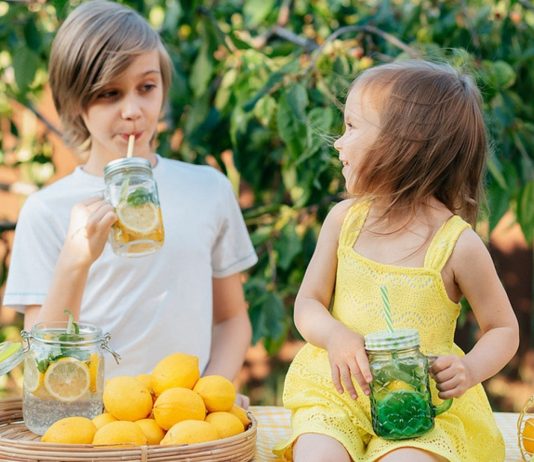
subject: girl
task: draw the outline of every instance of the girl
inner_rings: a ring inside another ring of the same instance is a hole
[[[278,454],[297,461],[425,461],[475,462],[504,460],[504,445],[480,382],[496,374],[511,358],[518,348],[518,324],[485,245],[470,227],[475,224],[486,155],[488,150],[479,92],[471,79],[447,66],[418,61],[407,61],[379,66],[363,73],[353,84],[345,104],[345,134],[335,142],[350,198],[336,205],[327,216],[295,303],[295,325],[309,343],[296,355],[285,380],[284,405],[292,411],[292,437],[274,450]],[[433,430],[412,440],[386,441],[374,435],[370,418],[369,385],[372,379],[364,346],[365,334],[386,330],[379,285],[388,286],[394,327],[419,329],[422,353],[440,352],[431,369],[438,387],[432,393],[443,399],[456,397],[451,409],[436,418]],[[459,300],[465,295],[483,332],[473,349],[466,355],[453,343],[456,320],[460,312]]]
[[[85,150],[87,161],[70,175],[31,196],[24,205],[18,222],[4,304],[24,312],[26,330],[36,322],[65,319],[64,309],[69,309],[83,322],[92,323],[111,333],[114,348],[123,356],[120,365],[106,361],[107,376],[149,373],[158,361],[170,353],[180,351],[198,356],[203,374],[219,374],[233,380],[241,368],[251,337],[251,329],[241,283],[241,272],[255,263],[257,259],[229,181],[214,169],[162,158],[155,153],[153,142],[171,80],[172,63],[157,34],[138,13],[117,3],[97,0],[84,3],[75,9],[60,27],[52,46],[49,70],[54,102],[61,118],[66,140],[74,147]],[[103,169],[109,162],[125,155],[129,137],[132,133],[135,137],[134,154],[150,161],[159,190],[166,236],[165,244],[158,253],[138,259],[117,257],[106,242],[112,225],[117,218],[111,206],[101,199],[104,188]]]

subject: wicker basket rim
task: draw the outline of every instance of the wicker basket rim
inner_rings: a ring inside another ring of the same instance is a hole
[[[228,445],[236,452],[236,445],[241,441],[247,444],[255,443],[258,423],[253,414],[247,410],[247,415],[252,422],[244,432],[237,435],[208,442],[191,444],[153,445],[132,445],[128,444],[120,445],[65,444],[53,443],[43,443],[39,441],[6,438],[0,434],[0,448],[5,450],[10,448],[33,451],[40,449],[44,452],[62,452],[76,458],[76,450],[85,455],[93,449],[96,453],[101,452],[123,454],[128,451],[157,453],[163,455],[182,450],[201,452],[212,450],[217,452],[224,451]],[[22,419],[16,417],[5,422],[1,420],[6,408],[13,413],[22,409],[22,400],[18,398],[0,400],[0,430],[14,424],[23,424]]]

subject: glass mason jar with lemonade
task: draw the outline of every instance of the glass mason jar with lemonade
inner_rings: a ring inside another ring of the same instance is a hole
[[[122,256],[141,256],[150,254],[160,249],[164,241],[164,230],[157,186],[153,177],[151,164],[148,160],[138,157],[126,157],[111,162],[104,168],[104,177],[106,185],[105,195],[107,200],[115,209],[118,219],[112,228],[110,235],[110,242],[115,253]]]
[[[41,435],[56,421],[65,417],[78,416],[93,418],[103,411],[104,361],[103,351],[107,350],[118,360],[119,356],[111,350],[108,344],[110,336],[94,325],[74,322],[69,312],[69,321],[44,322],[34,325],[31,330],[21,332],[25,347],[19,343],[5,342],[0,345],[0,374],[5,374],[22,362],[24,367],[22,408],[25,425],[34,433]]]
[[[452,400],[446,400],[438,405],[433,405],[430,388],[429,358],[422,353],[419,348],[419,332],[414,329],[400,329],[390,332],[376,332],[365,336],[365,348],[367,352],[372,376],[370,402],[373,429],[377,435],[385,439],[397,440],[417,437],[429,431],[434,425],[434,417],[451,408]]]

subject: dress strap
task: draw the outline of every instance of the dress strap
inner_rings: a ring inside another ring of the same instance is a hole
[[[339,238],[339,244],[352,247],[355,242],[366,219],[370,206],[370,200],[356,200],[354,204],[349,209],[344,219]]]
[[[464,221],[459,215],[453,215],[440,227],[434,236],[427,251],[425,256],[424,267],[436,270],[437,271],[441,271],[450,257],[458,239],[464,230],[471,227],[468,223]]]

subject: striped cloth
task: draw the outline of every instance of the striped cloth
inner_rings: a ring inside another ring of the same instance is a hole
[[[271,406],[251,406],[250,410],[254,415],[258,422],[256,456],[253,462],[267,462],[279,460],[272,453],[272,449],[275,444],[286,437],[290,435],[290,415],[289,411],[281,407]],[[506,445],[506,462],[521,462],[522,460],[517,438],[517,426],[518,414],[514,413],[494,413],[497,424],[503,435]]]

